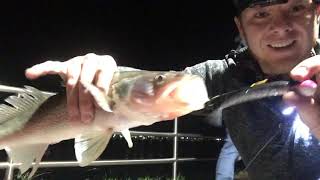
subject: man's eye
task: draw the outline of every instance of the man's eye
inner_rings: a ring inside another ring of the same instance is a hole
[[[265,18],[269,16],[269,13],[264,11],[260,11],[262,12],[257,12],[255,15],[256,18]]]
[[[293,13],[297,13],[302,11],[307,8],[303,5],[295,5],[297,6],[293,6],[291,9],[291,10]]]

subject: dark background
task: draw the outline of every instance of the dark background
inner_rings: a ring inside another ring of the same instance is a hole
[[[0,83],[9,85],[22,86],[26,84],[35,86],[43,90],[61,89],[59,77],[48,77],[33,81],[26,80],[24,76],[24,69],[32,65],[49,60],[56,60],[65,61],[75,56],[82,55],[92,52],[98,54],[108,54],[114,57],[119,65],[136,67],[141,69],[156,70],[180,70],[184,68],[209,59],[222,59],[224,55],[237,46],[234,42],[237,32],[233,21],[234,11],[231,1],[200,0],[194,1],[160,0],[86,0],[82,1],[68,0],[34,0],[22,1],[0,2]],[[152,139],[143,143],[135,142],[135,149],[118,148],[124,141],[114,140],[107,149],[106,154],[114,158],[126,158],[114,153],[120,150],[125,151],[120,155],[125,155],[129,158],[155,158],[172,156],[169,150],[172,146],[172,142],[162,143]],[[217,157],[221,144],[214,141],[200,140],[180,141],[179,157]],[[184,121],[179,121],[179,133],[195,133],[205,135],[222,135],[224,131],[210,126],[187,116]],[[188,168],[188,164],[178,165],[182,172],[190,173],[197,169],[194,176],[204,175],[209,179],[213,179],[215,161],[204,167],[197,164]],[[62,154],[74,158],[71,140],[65,143],[60,143],[52,147],[48,152],[56,153],[60,159]],[[172,131],[173,127],[172,121],[155,125],[143,129],[153,131]],[[80,168],[80,172],[87,173],[95,168],[90,168],[87,172]],[[61,173],[65,176],[69,168]],[[83,174],[73,173],[83,178]],[[142,170],[133,169],[134,173]],[[115,175],[117,175],[117,170],[112,170]],[[161,172],[158,167],[153,170]],[[155,142],[162,147],[154,146]],[[170,172],[171,164],[166,172]],[[119,167],[122,173],[124,167]],[[67,148],[71,153],[66,153]],[[159,153],[156,149],[162,149]],[[149,146],[154,148],[148,150]],[[143,170],[143,175],[147,174]]]
[[[84,1],[62,0],[39,0],[21,1],[16,0],[0,4],[0,50],[1,82],[16,83],[20,81],[25,82],[23,73],[25,68],[37,63],[47,60],[64,60],[91,52],[99,54],[108,54],[113,56],[117,61],[119,65],[132,66],[143,69],[158,70],[179,70],[207,59],[221,59],[230,49],[235,47],[234,38],[237,34],[233,20],[234,10],[231,1],[200,0],[192,2],[172,0],[89,0]]]
[[[28,81],[24,76],[25,68],[47,60],[56,60],[65,61],[75,56],[82,55],[92,52],[98,54],[108,54],[114,57],[119,65],[136,67],[141,69],[156,70],[181,70],[186,67],[210,59],[222,59],[226,53],[238,46],[234,41],[237,32],[233,20],[235,12],[231,0],[222,1],[206,0],[190,1],[164,0],[53,0],[31,0],[25,1],[14,0],[0,4],[0,83],[15,86],[31,85],[42,90],[55,91],[64,91],[58,76],[50,76],[34,81]],[[218,131],[210,129],[206,123],[201,124],[192,117],[178,124],[183,133],[198,133],[206,135],[215,135]],[[144,127],[143,129],[149,131],[160,130],[172,130],[172,123],[160,123],[161,125],[154,127]]]

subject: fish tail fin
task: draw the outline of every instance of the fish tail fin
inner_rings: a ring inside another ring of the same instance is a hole
[[[30,144],[28,145],[21,145],[13,147],[9,147],[5,148],[6,151],[13,163],[22,163],[19,167],[21,174],[25,173],[31,166],[32,168],[32,163],[35,163],[32,169],[32,170],[28,176],[28,180],[29,179],[34,175],[37,170],[39,166],[39,164],[45,152],[48,147],[48,144]]]

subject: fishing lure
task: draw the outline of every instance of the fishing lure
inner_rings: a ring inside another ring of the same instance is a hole
[[[269,97],[281,96],[286,93],[290,91],[294,91],[301,95],[306,96],[312,96],[314,93],[317,85],[314,81],[308,80],[301,82],[290,80],[271,81],[268,79],[264,79],[266,80],[259,81],[247,87],[242,88],[215,96],[205,103],[205,107],[202,110],[195,112],[195,114],[205,116],[207,117],[209,124],[216,126],[222,126],[221,114],[223,109],[236,105]]]

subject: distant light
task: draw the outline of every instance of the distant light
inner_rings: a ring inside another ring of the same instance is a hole
[[[295,108],[296,107],[291,106],[290,107],[286,107],[286,108],[282,110],[282,114],[287,116],[292,114],[294,112]]]

